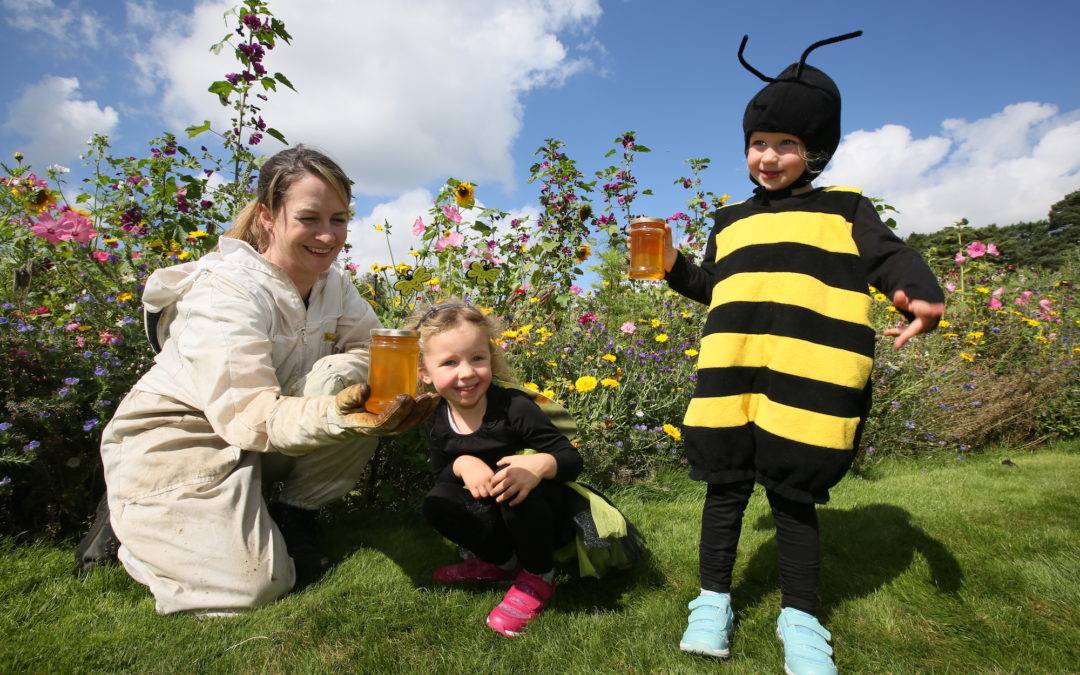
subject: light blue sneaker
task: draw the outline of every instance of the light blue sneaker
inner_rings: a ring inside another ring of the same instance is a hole
[[[833,650],[830,646],[831,633],[822,626],[815,617],[807,613],[793,608],[788,607],[782,609],[777,621],[777,635],[783,644],[785,653],[785,672],[789,675],[836,675],[838,671],[832,659]]]
[[[703,592],[699,596],[690,602],[687,608],[691,610],[688,621],[688,626],[681,639],[679,646],[682,651],[715,657],[728,657],[730,653],[729,644],[733,623],[733,613],[731,607],[731,597],[729,593],[719,593]]]

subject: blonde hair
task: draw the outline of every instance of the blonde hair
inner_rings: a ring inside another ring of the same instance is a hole
[[[491,355],[492,373],[495,379],[510,381],[514,380],[513,374],[497,341],[503,329],[501,323],[495,318],[480,311],[477,307],[462,299],[453,298],[446,301],[416,310],[410,320],[409,325],[420,333],[419,341],[422,354],[425,350],[427,342],[434,336],[453,329],[462,324],[471,324],[487,335]]]
[[[347,206],[351,200],[351,182],[339,165],[322,152],[303,145],[299,145],[276,153],[261,166],[255,197],[241,209],[235,218],[232,227],[221,235],[244,241],[262,253],[269,244],[267,231],[259,224],[259,205],[263,206],[274,215],[284,203],[285,195],[292,185],[309,174],[323,179],[336,190],[343,203]]]

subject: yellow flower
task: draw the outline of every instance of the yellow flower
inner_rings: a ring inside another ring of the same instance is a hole
[[[891,312],[897,312],[897,308],[895,306],[889,305],[890,306],[886,307],[886,311]]]
[[[573,385],[573,389],[579,392],[586,393],[594,390],[597,386],[598,382],[596,378],[592,376],[582,376],[577,379]]]
[[[582,263],[589,258],[592,252],[591,246],[587,243],[582,243],[577,249],[575,253],[575,261],[578,263]]]
[[[370,271],[373,273],[379,273],[382,269],[381,265],[377,263],[373,263],[370,267]]]
[[[1040,343],[1041,344],[1047,344],[1051,341],[1046,336],[1042,335],[1039,335],[1035,337],[1036,341]]]
[[[489,307],[481,306],[476,306],[483,315],[487,316],[493,313],[493,309]]]
[[[1032,319],[1026,319],[1025,321],[1029,326],[1033,327],[1037,327],[1041,324],[1038,320]]]
[[[876,294],[880,292],[877,288],[871,285],[869,286],[868,287],[868,292],[872,295]]]
[[[684,354],[689,357],[694,357],[698,355],[699,354],[698,350],[697,350],[693,348],[689,348],[684,351]]]
[[[539,393],[539,386],[534,383],[530,382],[525,382],[522,386],[526,389],[535,392]]]
[[[949,338],[954,338],[960,336],[956,333],[954,332],[949,332],[942,334],[942,337]]]
[[[617,357],[612,354],[609,353],[605,354],[600,358],[610,363],[614,363],[617,359]]]
[[[384,231],[384,226],[381,224],[376,224],[372,227],[374,227],[375,231],[380,232]]]
[[[654,337],[654,341],[661,343],[667,342],[669,338],[667,334],[661,333]]]
[[[959,357],[964,361],[969,362],[973,362],[975,359],[974,355],[966,352],[960,352]]]
[[[502,336],[511,339],[515,339],[519,337],[519,332],[515,330],[506,330],[502,332]]]
[[[873,299],[876,301],[881,302],[887,302],[887,297],[883,294],[879,292],[873,295]]]
[[[554,368],[558,366],[558,363],[550,360],[546,362],[547,366]]]
[[[973,343],[979,343],[985,334],[981,331],[973,331],[967,333],[966,336],[967,340]]]
[[[556,394],[554,390],[550,388],[546,388],[541,392],[541,395],[549,399],[554,400]]]
[[[680,314],[681,318],[685,319],[689,319],[693,317],[693,313],[689,311],[680,311]]]
[[[662,428],[664,433],[672,438],[677,441],[681,440],[681,433],[680,429],[670,424],[665,423]]]
[[[519,327],[518,329],[519,333],[523,336],[529,335],[534,325],[534,324],[530,323]]]
[[[600,380],[600,384],[605,387],[612,388],[618,387],[619,385],[618,381],[614,379],[610,378],[605,378]]]
[[[730,195],[726,194],[724,194],[719,197],[719,201],[721,205],[725,204],[729,199],[730,201]]]
[[[186,260],[190,258],[191,257],[191,253],[187,251],[183,251],[176,257],[180,260]]]
[[[662,322],[658,319],[654,319],[650,320],[650,326],[653,328],[657,328],[661,326]]]
[[[540,299],[534,296],[529,298],[529,303],[532,304],[536,304],[540,302]]]
[[[454,189],[454,198],[457,205],[463,208],[473,208],[475,201],[475,185],[470,182],[460,182]]]
[[[976,290],[979,294],[988,294],[990,293],[990,289],[984,286],[980,286],[976,288]]]
[[[438,277],[434,277],[426,283],[430,286],[434,286],[439,285],[440,281]]]
[[[396,265],[395,269],[398,274],[404,274],[409,272],[412,270],[412,266],[406,263],[402,262]]]
[[[420,252],[414,249],[410,249],[408,253],[411,256],[415,257],[419,257],[420,256]]]
[[[116,302],[127,302],[133,299],[134,295],[130,292],[122,292],[116,296]]]

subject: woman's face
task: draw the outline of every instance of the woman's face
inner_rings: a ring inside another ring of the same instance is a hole
[[[307,296],[318,277],[328,269],[345,243],[349,216],[348,207],[342,201],[337,191],[326,180],[309,173],[289,187],[277,212],[272,215],[265,206],[259,205],[259,223],[269,234],[269,243],[262,256],[285,271],[303,296]]]
[[[801,177],[806,167],[805,152],[801,139],[793,135],[777,132],[767,132],[755,131],[750,136],[747,154],[747,165],[750,173],[762,187],[770,191],[780,190],[789,186]]]

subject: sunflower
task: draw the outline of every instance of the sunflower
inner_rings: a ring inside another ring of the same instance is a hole
[[[463,208],[473,208],[475,200],[475,185],[470,182],[459,182],[454,189],[454,198],[457,205]]]
[[[577,248],[575,254],[575,261],[580,264],[586,261],[590,256],[592,252],[591,246],[587,243],[582,243]]]

